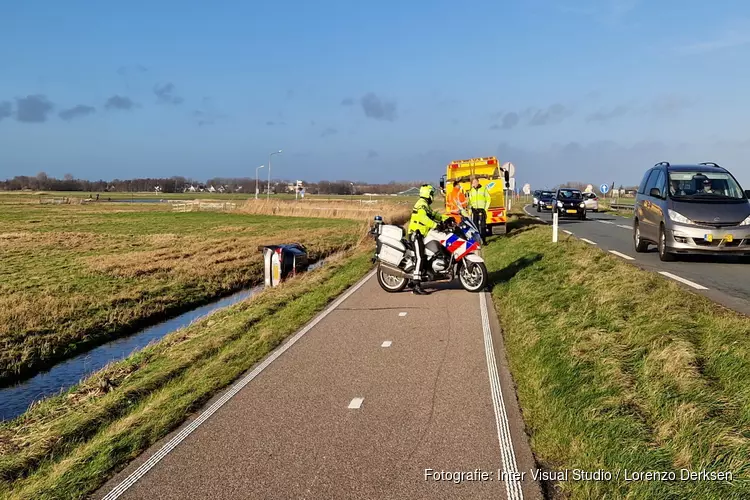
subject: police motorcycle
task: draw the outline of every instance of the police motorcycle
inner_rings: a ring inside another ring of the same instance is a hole
[[[453,281],[457,276],[464,289],[470,292],[481,292],[488,284],[488,273],[484,260],[477,253],[481,247],[481,238],[478,228],[469,218],[459,213],[456,219],[450,218],[430,230],[424,238],[426,264],[424,268],[427,275],[427,281]],[[390,293],[400,292],[406,287],[416,266],[416,253],[413,243],[405,237],[404,230],[401,226],[383,224],[382,216],[376,216],[370,232],[376,240],[376,250],[372,262],[378,262],[377,279],[382,289]]]

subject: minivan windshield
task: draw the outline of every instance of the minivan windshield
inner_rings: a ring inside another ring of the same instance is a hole
[[[744,193],[739,185],[730,174],[723,172],[705,172],[698,170],[694,171],[669,172],[669,191],[672,198],[681,201],[714,200],[718,201],[741,200],[745,199]]]
[[[559,191],[559,197],[564,198],[578,199],[582,199],[582,195],[580,191],[578,190],[563,189]]]

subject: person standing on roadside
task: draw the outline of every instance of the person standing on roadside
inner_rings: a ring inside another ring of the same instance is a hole
[[[458,181],[454,181],[452,190],[446,194],[446,203],[449,214],[458,222],[460,222],[459,215],[467,215],[468,201]]]
[[[479,180],[473,176],[471,183],[471,188],[469,192],[469,205],[471,209],[473,222],[479,230],[482,238],[483,245],[486,245],[486,224],[487,210],[490,206],[490,195],[486,187],[480,184]]]

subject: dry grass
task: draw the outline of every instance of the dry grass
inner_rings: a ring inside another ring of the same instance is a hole
[[[168,207],[99,205],[95,207],[66,205],[62,206],[7,206],[0,215],[0,256],[3,266],[0,284],[0,379],[6,381],[32,374],[44,366],[110,338],[132,331],[146,324],[177,313],[262,280],[262,265],[259,245],[298,242],[306,246],[312,259],[356,245],[364,232],[364,225],[355,221],[314,218],[286,218],[236,213],[172,213]]]
[[[324,202],[306,200],[302,201],[260,200],[249,200],[237,210],[241,212],[254,214],[325,218],[339,218],[350,219],[370,223],[376,215],[381,215],[386,223],[401,225],[407,221],[411,212],[411,204],[382,203],[378,204],[356,203],[344,200],[328,200]]]

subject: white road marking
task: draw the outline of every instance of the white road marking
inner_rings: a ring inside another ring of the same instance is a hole
[[[597,243],[593,241],[589,240],[585,238],[580,238],[580,240],[585,242],[589,244],[596,245]]]
[[[563,232],[570,235],[573,234],[571,231],[567,230],[563,230]]]
[[[407,312],[400,312],[399,315],[401,317],[403,317],[407,315]]]
[[[102,500],[113,500],[118,498],[158,463],[162,459],[241,390],[259,374],[286,351],[302,337],[362,286],[377,272],[373,271],[366,276],[342,295],[305,327],[296,334],[288,341],[276,350],[254,369],[237,383],[226,393],[179,433],[172,438],[159,450],[143,464],[106,495]]]
[[[609,250],[609,252],[624,259],[629,260],[634,260],[634,258],[627,255],[614,250]]]
[[[664,271],[660,271],[659,274],[670,278],[687,285],[699,290],[707,290],[708,288],[686,279],[668,272]]]
[[[623,225],[618,225],[618,227],[630,230],[631,229],[633,228],[631,226]]]
[[[594,219],[598,222],[606,224],[614,224],[613,222],[609,221]]]
[[[484,338],[485,350],[497,430],[501,454],[502,467],[504,471],[515,476],[518,471],[518,468],[509,427],[508,418],[498,374],[491,333],[485,293],[480,293],[480,308]],[[509,500],[524,499],[520,481],[514,480],[505,481],[507,496]]]
[[[361,406],[365,398],[359,397],[352,399],[348,406],[349,409],[359,409]]]
[[[392,341],[385,341],[381,344],[381,348],[382,347],[386,348],[391,346],[392,345]]]

